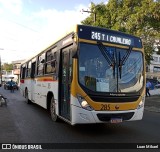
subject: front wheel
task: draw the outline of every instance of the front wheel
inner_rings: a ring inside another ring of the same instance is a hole
[[[57,120],[58,122],[58,117],[56,113],[56,106],[55,102],[54,97],[52,97],[50,105],[50,113],[52,120],[56,122]]]

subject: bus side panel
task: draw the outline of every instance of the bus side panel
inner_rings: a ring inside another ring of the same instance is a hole
[[[25,93],[27,89],[28,92],[28,97],[30,101],[31,99],[31,86],[30,79],[22,79],[20,83],[20,88],[19,86],[20,92],[25,98]]]
[[[40,80],[36,81],[35,86],[35,103],[41,106],[46,109],[47,109],[47,96],[48,92],[52,92],[56,102],[58,99],[58,81],[38,81]]]

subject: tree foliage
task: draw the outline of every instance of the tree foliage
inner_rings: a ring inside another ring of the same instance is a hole
[[[91,12],[90,16],[83,21],[82,20],[82,24],[98,26],[120,31],[135,35],[141,37],[143,40],[144,47],[145,51],[145,55],[147,63],[149,64],[151,59],[152,59],[152,54],[155,48],[155,40],[159,40],[158,44],[156,45],[160,45],[160,0],[109,0],[107,4],[102,3],[95,5],[92,1],[90,8]],[[93,17],[94,19],[94,14],[96,14],[96,20],[94,23]],[[160,49],[159,52],[160,54]]]
[[[4,63],[2,66],[2,70],[4,70],[8,71],[13,70],[13,65],[12,64]]]

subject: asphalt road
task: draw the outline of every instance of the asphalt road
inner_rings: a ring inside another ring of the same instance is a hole
[[[146,100],[145,105],[145,109],[152,112],[156,112],[160,113],[160,95],[156,95],[156,96],[147,97]]]
[[[64,143],[92,143],[94,146],[94,143],[101,143],[101,145],[108,143],[126,143],[126,147],[128,143],[140,143],[138,144],[147,143],[152,144],[156,143],[160,143],[160,96],[155,96],[146,98],[146,102],[143,120],[139,121],[128,122],[124,122],[119,124],[101,124],[85,125],[71,126],[63,121],[57,122],[59,123],[52,122],[48,112],[44,109],[34,104],[28,105],[20,94],[18,90],[11,94],[9,90],[5,90],[2,88],[0,88],[0,94],[2,94],[8,98],[8,106],[6,107],[4,106],[0,107],[0,143],[38,143],[62,143],[61,147]],[[86,151],[96,151],[98,150],[89,149]],[[65,150],[60,148],[59,152]],[[81,149],[78,151],[85,151],[87,150]],[[102,149],[98,151],[107,151]],[[79,146],[87,146],[85,145],[76,145]],[[76,152],[79,147],[76,147]],[[128,149],[124,149],[126,150],[121,151],[128,151]],[[68,149],[69,152],[72,149]],[[154,149],[155,152],[158,149]],[[109,151],[114,151],[113,149]]]

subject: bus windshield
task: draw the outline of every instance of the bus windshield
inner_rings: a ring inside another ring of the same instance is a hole
[[[92,91],[97,92],[115,92],[134,93],[140,91],[140,89],[142,89],[144,81],[143,70],[143,56],[141,52],[119,48],[107,46],[103,46],[103,50],[96,44],[80,43],[79,54],[79,83],[84,87]]]

